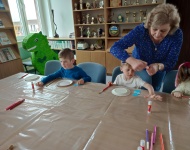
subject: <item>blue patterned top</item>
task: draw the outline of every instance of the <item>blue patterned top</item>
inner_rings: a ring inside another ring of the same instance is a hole
[[[143,23],[137,26],[126,35],[123,37],[118,41],[114,43],[110,50],[111,53],[117,58],[125,62],[128,57],[130,57],[128,53],[124,50],[126,49],[134,44],[135,44],[135,47],[132,53],[132,56],[137,59],[140,59],[147,62],[148,64],[149,65],[153,63],[163,63],[164,65],[164,70],[168,71],[172,69],[173,69],[177,62],[178,58],[181,48],[183,40],[183,34],[181,29],[177,29],[177,31],[172,35],[168,35],[158,44],[154,44],[149,35],[149,31],[145,28]]]
[[[57,78],[65,78],[75,80],[83,79],[85,83],[86,82],[90,82],[91,81],[91,77],[86,74],[80,67],[76,66],[75,66],[71,69],[65,69],[62,67],[57,71],[55,73],[51,74],[46,77],[42,78],[41,83],[42,81],[45,85],[48,81],[49,82]]]

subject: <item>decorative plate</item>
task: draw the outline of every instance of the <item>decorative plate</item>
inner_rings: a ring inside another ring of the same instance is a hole
[[[74,82],[71,80],[62,80],[56,84],[58,85],[56,86],[61,87],[68,86],[72,84]]]
[[[27,77],[26,76],[25,81],[30,82],[35,81],[39,79],[39,76],[37,75],[32,75]]]
[[[112,36],[118,36],[119,34],[119,27],[116,25],[111,25],[109,29],[109,34]]]
[[[113,94],[117,96],[126,96],[130,94],[131,93],[129,89],[123,88],[116,88],[112,90],[112,94]]]

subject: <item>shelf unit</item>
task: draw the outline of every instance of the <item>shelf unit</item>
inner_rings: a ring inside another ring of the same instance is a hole
[[[120,38],[126,34],[125,31],[128,30],[128,31],[132,29],[136,26],[143,22],[145,18],[147,13],[153,9],[156,5],[166,2],[163,0],[157,0],[157,3],[152,3],[152,0],[147,0],[147,3],[145,3],[145,0],[131,0],[132,4],[128,4],[124,6],[124,1],[125,0],[121,1],[121,6],[114,7],[110,7],[110,0],[103,0],[104,5],[103,8],[99,8],[99,2],[102,1],[92,0],[82,0],[82,6],[80,3],[81,0],[72,0],[73,17],[74,21],[75,39],[76,51],[77,63],[85,62],[87,61],[96,62],[101,64],[105,66],[107,70],[107,74],[111,74],[114,67],[118,66],[121,62],[110,54],[110,49],[114,42],[118,41]],[[116,36],[111,36],[109,32],[111,26],[116,26],[119,30],[119,34]],[[89,48],[82,50],[77,49],[77,43],[83,43],[87,41]],[[90,49],[91,45],[97,43],[103,48],[96,50]],[[125,49],[130,53],[132,52],[134,46],[130,47],[132,48]],[[123,17],[121,23],[118,18],[119,16]],[[90,2],[90,9],[85,5]],[[143,17],[142,12],[146,12]],[[97,8],[94,8],[96,3]],[[99,35],[100,32],[100,37],[95,35]],[[137,1],[140,4],[136,4]],[[127,15],[126,12],[130,12]],[[103,30],[103,34],[101,34]],[[120,1],[116,0],[114,1]],[[135,13],[135,18],[134,16]],[[82,31],[81,29],[82,26]]]
[[[19,72],[23,72],[24,71],[21,58],[20,57],[19,51],[16,39],[16,35],[15,35],[13,23],[12,21],[10,12],[8,2],[7,0],[2,0],[2,2],[4,6],[5,9],[0,9],[0,20],[2,21],[3,25],[3,27],[0,27],[0,32],[3,33],[3,32],[6,33],[7,36],[11,43],[12,44],[8,44],[4,45],[0,44],[0,50],[1,52],[3,48],[11,48],[16,58],[12,60],[9,60],[5,62],[0,62],[0,79],[4,78],[11,75],[15,74]]]

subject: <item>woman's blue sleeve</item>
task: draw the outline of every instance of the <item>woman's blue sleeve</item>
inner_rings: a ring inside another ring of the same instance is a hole
[[[181,29],[178,29],[175,34],[174,37],[173,35],[171,40],[173,40],[172,44],[171,44],[169,52],[167,57],[165,61],[161,62],[164,64],[164,70],[167,71],[168,71],[174,68],[178,60],[178,59],[182,45],[183,39],[183,33]]]
[[[134,44],[139,40],[139,36],[143,34],[140,33],[142,32],[144,28],[143,24],[140,25],[136,27],[123,37],[121,39],[114,43],[110,50],[111,54],[115,56],[117,58],[124,62],[125,62],[128,57],[130,57],[126,50],[126,49],[130,47]]]

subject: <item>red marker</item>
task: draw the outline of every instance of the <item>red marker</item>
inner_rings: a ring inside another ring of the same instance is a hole
[[[164,145],[162,133],[160,134],[160,138],[161,150],[165,150]]]
[[[34,84],[35,83],[31,82],[32,88],[34,91]]]
[[[25,99],[21,99],[23,100],[20,100],[7,107],[6,110],[11,110],[25,101]]]
[[[107,87],[106,87],[100,92],[98,93],[100,94],[113,85],[110,81]]]
[[[28,75],[28,73],[20,77],[20,79],[23,78]]]

